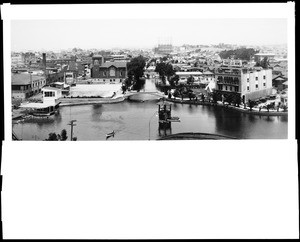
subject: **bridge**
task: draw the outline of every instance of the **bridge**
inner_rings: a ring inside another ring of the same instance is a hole
[[[130,92],[125,94],[124,97],[124,98],[128,98],[129,100],[138,101],[155,100],[157,100],[166,96],[162,93],[158,91],[141,91],[139,92]]]

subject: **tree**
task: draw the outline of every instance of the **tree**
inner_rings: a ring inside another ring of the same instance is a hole
[[[180,76],[176,75],[172,77],[171,77],[169,81],[169,82],[171,86],[177,86],[179,81],[179,77]]]
[[[49,141],[58,141],[58,137],[57,137],[56,133],[49,133],[49,135],[48,139],[45,140]]]
[[[174,75],[175,75],[175,70],[174,70],[172,65],[168,63],[160,62],[162,63],[158,63],[156,66],[155,72],[159,73],[160,78],[163,79],[165,78],[163,77],[167,77],[168,82],[169,80],[169,78]]]
[[[267,69],[269,66],[269,62],[267,57],[263,57],[265,58],[259,62],[257,62],[255,66],[259,66],[265,69]]]
[[[67,135],[67,131],[64,129],[61,131],[60,140],[63,141],[67,140],[68,136]]]
[[[61,132],[61,134],[57,134],[53,132],[54,133],[49,133],[48,137],[49,138],[45,140],[48,141],[63,141],[67,140],[68,136],[67,137],[67,132],[64,128]]]
[[[250,106],[250,111],[252,111],[252,109],[254,106],[254,101],[253,101],[249,99],[248,102],[249,108]]]
[[[128,77],[134,77],[135,82],[136,81],[140,81],[139,80],[144,74],[144,68],[146,64],[145,59],[143,56],[139,56],[134,58],[129,62],[127,63]]]
[[[194,77],[192,75],[188,77],[187,80],[187,84],[189,85],[194,83]]]
[[[258,53],[258,51],[257,51],[252,48],[238,48],[240,49],[230,50],[225,50],[220,52],[219,55],[222,59],[227,59],[232,57],[230,56],[234,56],[234,58],[243,60],[247,60],[249,61],[254,54]]]
[[[134,84],[133,82],[134,87],[138,89],[139,90],[145,82],[146,81],[141,78],[144,74],[144,68],[146,64],[145,59],[143,56],[139,56],[134,58],[129,62],[127,63],[128,77],[130,81],[133,80]]]

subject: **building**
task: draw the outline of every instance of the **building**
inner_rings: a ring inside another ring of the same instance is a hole
[[[222,66],[225,66],[230,67],[228,66],[235,67],[241,67],[243,66],[242,61],[243,60],[231,59],[223,59],[222,62]]]
[[[43,103],[47,105],[51,105],[55,106],[57,103],[58,99],[62,97],[62,90],[58,88],[52,87],[45,87],[42,89],[43,97]]]
[[[157,54],[166,55],[170,54],[173,50],[173,48],[172,44],[159,44],[158,47],[154,48],[154,52]]]
[[[15,54],[11,56],[11,62],[12,66],[23,66],[25,63],[24,59],[24,55],[20,54]]]
[[[272,69],[262,69],[262,70],[235,68],[220,68],[216,70],[215,75],[216,81],[217,83],[215,92],[216,92],[218,100],[222,100],[222,96],[230,99],[233,101],[238,99],[236,98],[241,98],[246,101],[258,99],[272,94]]]
[[[91,77],[101,82],[108,83],[106,82],[113,83],[120,83],[126,79],[127,75],[127,63],[125,62],[106,62],[99,66],[97,62],[93,65],[91,72]]]
[[[45,78],[42,76],[37,76],[29,74],[23,73],[21,74],[12,74],[12,97],[14,98],[25,99],[31,97],[31,96],[40,92],[43,86],[45,86],[46,82]]]
[[[272,86],[278,90],[281,91],[287,87],[284,85],[285,81],[286,83],[288,79],[284,76],[283,75],[280,75],[276,76],[276,77],[272,79]]]

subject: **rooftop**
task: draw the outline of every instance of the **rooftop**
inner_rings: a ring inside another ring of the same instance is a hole
[[[31,80],[34,81],[41,80],[45,78],[43,76],[31,75],[31,77],[30,78],[30,74],[24,73],[20,73],[22,74],[12,74],[12,84],[17,85],[22,85],[31,84]]]
[[[176,75],[201,75],[204,73],[200,72],[176,72]]]
[[[107,62],[103,63],[100,67],[103,67],[107,68],[111,66],[114,66],[118,68],[125,68],[127,67],[127,63],[125,62]]]
[[[255,54],[255,56],[275,56],[275,54],[273,53],[259,53]]]

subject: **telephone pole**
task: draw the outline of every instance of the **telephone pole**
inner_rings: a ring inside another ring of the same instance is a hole
[[[73,124],[78,120],[71,120],[70,123],[67,124],[71,126],[71,141],[73,141],[73,126],[76,126],[76,124]]]

